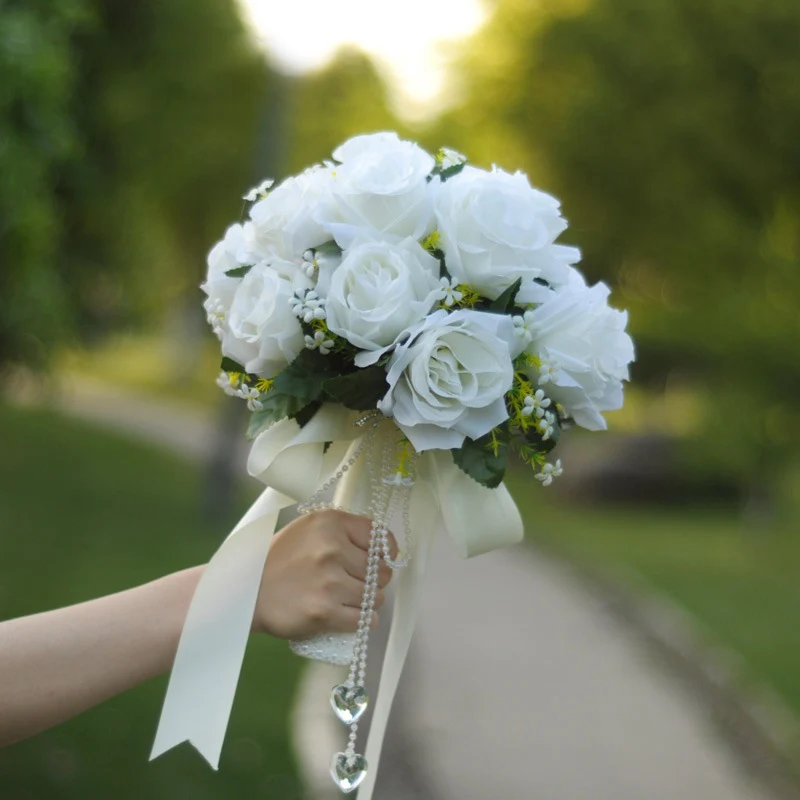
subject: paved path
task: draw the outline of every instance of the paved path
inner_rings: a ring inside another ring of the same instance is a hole
[[[522,547],[463,562],[443,541],[437,547],[423,606],[424,618],[416,636],[414,687],[405,687],[406,717],[416,719],[417,744],[434,757],[435,768],[428,771],[438,797],[465,800],[504,798],[540,800],[742,800],[763,797],[745,778],[700,711],[627,634],[558,565]]]
[[[62,411],[102,427],[128,434],[134,437],[171,450],[192,459],[205,460],[210,459],[214,445],[214,419],[211,413],[169,402],[107,384],[89,380],[73,381],[65,378],[56,403]]]
[[[767,800],[749,781],[701,711],[630,635],[605,614],[600,604],[555,563],[523,547],[463,562],[443,540],[435,548],[420,620],[397,701],[376,800],[662,800]],[[98,387],[82,385],[65,394],[64,407],[72,413],[172,447],[191,457],[208,456],[213,441],[207,418]],[[324,775],[330,754],[329,737],[338,742],[342,731],[330,727],[325,698],[332,681],[327,667],[308,669],[299,702],[295,738],[305,750],[299,757],[310,775]],[[407,784],[403,785],[404,764],[413,765]]]

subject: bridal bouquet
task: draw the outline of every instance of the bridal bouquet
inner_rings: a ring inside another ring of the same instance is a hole
[[[456,464],[478,482],[493,488],[502,481],[510,449],[533,467],[544,486],[561,474],[561,463],[545,461],[570,421],[594,430],[606,427],[601,412],[619,408],[634,346],[625,331],[626,315],[607,306],[608,290],[602,283],[589,288],[575,266],[579,251],[555,242],[567,226],[556,199],[531,187],[525,174],[469,167],[462,155],[443,148],[434,156],[391,133],[356,136],[334,151],[334,161],[313,167],[273,189],[270,181],[249,192],[250,220],[232,226],[210,253],[205,308],[224,355],[219,383],[226,392],[244,398],[253,412],[251,437],[284,416],[305,424],[326,401],[357,410],[375,410],[392,419],[415,452],[449,449]]]
[[[467,556],[520,540],[520,519],[502,483],[509,459],[515,453],[545,487],[562,473],[561,461],[551,456],[563,430],[573,423],[594,430],[606,428],[602,412],[620,408],[634,345],[625,330],[627,315],[608,306],[609,289],[602,283],[590,287],[576,267],[580,251],[556,242],[567,226],[556,199],[532,187],[524,174],[470,167],[461,154],[445,148],[433,155],[390,132],[353,137],[333,152],[333,158],[275,186],[268,180],[247,194],[248,220],[231,226],[209,255],[205,308],[223,354],[218,384],[229,394],[243,398],[252,412],[250,471],[269,486],[260,509],[252,509],[214,558],[223,559],[231,541],[252,537],[253,575],[263,563],[277,508],[301,501],[301,510],[322,506],[325,492],[338,486],[336,502],[357,505],[373,519],[373,543],[359,629],[341,661],[351,665],[350,675],[330,696],[334,712],[352,729],[348,749],[334,757],[331,775],[343,791],[352,791],[367,778],[367,761],[375,765],[385,720],[411,633],[429,541],[437,526],[447,530]],[[382,683],[366,758],[355,751],[357,721],[368,701],[362,686],[378,559],[398,569],[416,563],[400,586]],[[402,552],[392,561],[386,538],[393,516],[401,513]],[[297,651],[336,660],[331,642],[294,643]],[[192,613],[204,604],[200,585],[183,637],[191,639]]]

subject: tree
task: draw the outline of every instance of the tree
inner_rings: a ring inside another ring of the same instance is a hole
[[[206,250],[240,208],[242,188],[252,179],[257,129],[267,98],[268,72],[232,2],[181,0],[150,0],[132,5],[106,0],[93,0],[94,25],[75,42],[84,65],[73,105],[85,140],[85,164],[76,164],[64,180],[64,208],[71,210],[70,227],[74,234],[63,269],[69,274],[75,303],[83,313],[83,321],[93,326],[135,314],[163,312],[185,293],[194,292],[203,275]],[[110,285],[96,291],[107,264],[115,265],[109,276]]]
[[[771,478],[797,450],[800,431],[795,400],[800,384],[800,313],[800,155],[795,144],[800,133],[800,6],[790,0],[711,0],[700,4],[685,0],[563,0],[546,8],[517,0],[502,0],[493,20],[472,44],[465,66],[468,103],[456,119],[472,131],[484,127],[496,135],[477,140],[481,148],[498,143],[543,186],[560,196],[585,254],[584,269],[591,277],[612,279],[620,286],[619,302],[631,309],[632,328],[639,346],[636,380],[661,387],[669,376],[687,381],[705,396],[707,440],[693,443],[695,459],[716,470],[727,470],[748,482],[753,476]]]
[[[256,50],[232,0],[147,0],[133,5],[106,0],[68,0],[54,9],[52,2],[6,3],[0,7],[0,58],[4,79],[0,99],[0,122],[10,146],[0,149],[3,272],[0,276],[0,364],[15,361],[42,364],[64,335],[84,335],[165,311],[183,292],[194,291],[202,275],[205,251],[240,206],[239,194],[252,178],[257,125],[265,110],[269,75],[262,56]]]
[[[63,232],[54,186],[60,169],[77,154],[79,135],[70,117],[70,104],[77,76],[70,38],[89,21],[85,1],[69,0],[59,4],[32,1],[0,5],[0,149],[0,343],[0,365],[12,359],[41,363],[45,356],[45,343],[62,336],[69,321],[63,281],[54,266]]]

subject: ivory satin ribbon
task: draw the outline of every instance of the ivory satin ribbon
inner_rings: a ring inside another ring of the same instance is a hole
[[[187,740],[217,769],[266,559],[280,510],[308,499],[335,474],[363,432],[355,423],[361,414],[333,405],[324,405],[303,429],[290,419],[275,424],[255,440],[248,459],[248,473],[268,486],[209,561],[194,594],[180,639],[150,759]],[[504,485],[490,491],[475,482],[454,465],[449,451],[427,451],[418,458],[416,483],[411,496],[412,557],[408,566],[397,572],[395,607],[365,754],[369,772],[358,792],[359,800],[371,799],[387,720],[413,632],[432,543],[439,529],[447,532],[465,558],[519,542],[524,534],[520,514]],[[343,476],[340,497],[367,497],[370,477],[365,470],[352,468]]]

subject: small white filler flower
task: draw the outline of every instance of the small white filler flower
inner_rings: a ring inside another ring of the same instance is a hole
[[[513,316],[513,321],[515,328],[515,333],[522,341],[526,345],[533,340],[533,334],[532,329],[534,321],[534,315],[532,310],[528,310],[522,315]]]
[[[216,381],[217,384],[227,395],[236,397],[240,395],[239,390],[240,382],[240,378],[223,371],[221,371]]]
[[[528,416],[535,415],[539,420],[545,415],[545,409],[551,405],[551,400],[545,397],[544,391],[538,388],[533,395],[526,396],[523,401],[523,407],[521,412],[523,416]]]
[[[332,339],[326,338],[326,334],[321,331],[316,331],[313,337],[309,335],[305,335],[305,344],[306,348],[311,350],[318,349],[322,355],[326,355],[330,353],[334,345],[334,341]]]
[[[247,402],[248,409],[252,411],[259,411],[263,410],[263,405],[259,398],[261,394],[257,389],[243,385],[239,391],[239,396],[246,400]]]
[[[544,441],[548,440],[552,436],[554,429],[555,415],[549,411],[544,413],[543,418],[539,420],[538,429],[541,434]]]
[[[274,184],[274,180],[267,179],[251,189],[241,198],[249,202],[255,202],[266,197],[269,191]]]
[[[443,171],[459,165],[466,163],[467,157],[457,151],[450,148],[443,147],[436,153],[436,159]]]
[[[553,361],[548,362],[542,359],[539,369],[539,375],[538,382],[540,386],[554,381],[561,368]]]
[[[461,301],[463,297],[463,293],[457,290],[458,281],[453,278],[441,277],[440,284],[439,299],[444,302],[444,305],[449,308],[457,302]]]
[[[324,307],[324,300],[320,299],[316,291],[297,290],[292,298],[290,298],[290,303],[293,313],[305,323],[311,323],[314,319],[321,320],[326,319],[326,313]]]
[[[541,471],[535,475],[536,479],[541,481],[543,486],[549,486],[552,482],[554,478],[560,477],[563,473],[560,459],[557,459],[555,464],[548,463],[544,464]]]
[[[313,279],[317,274],[319,267],[319,261],[314,250],[309,249],[304,252],[302,257],[303,263],[301,266],[305,274],[309,279]]]

